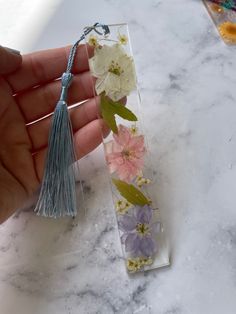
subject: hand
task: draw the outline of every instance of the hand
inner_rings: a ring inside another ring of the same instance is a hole
[[[70,47],[42,51],[22,56],[0,47],[0,223],[7,219],[17,208],[22,207],[38,188],[43,175],[44,163],[47,150],[47,143],[51,119],[45,115],[52,113],[59,97],[61,88],[60,81],[57,80],[61,75],[65,71]],[[74,133],[75,147],[78,159],[91,151],[101,143],[101,126],[106,135],[108,131],[99,117],[95,98],[93,98],[93,81],[89,73],[86,50],[84,46],[79,46],[73,71],[74,75],[73,81],[69,91],[68,104],[74,104],[81,101],[86,101],[70,111]]]

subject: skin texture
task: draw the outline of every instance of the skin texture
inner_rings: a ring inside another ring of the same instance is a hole
[[[60,94],[60,81],[57,80],[65,70],[70,47],[66,47],[42,51],[22,56],[0,47],[0,224],[8,218],[19,208],[23,207],[27,200],[38,190],[43,174],[51,116],[44,117],[53,112]],[[74,133],[75,147],[78,159],[94,149],[101,143],[102,135],[106,136],[110,132],[99,117],[96,100],[93,96],[94,82],[89,72],[85,46],[80,46],[77,52],[76,61],[73,70],[74,76],[68,97],[68,104],[73,104],[84,101],[82,105],[76,107],[70,111]]]

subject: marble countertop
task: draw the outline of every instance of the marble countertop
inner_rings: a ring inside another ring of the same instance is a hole
[[[96,313],[147,314],[234,314],[236,310],[236,212],[235,207],[236,177],[236,47],[227,47],[220,39],[201,1],[193,0],[125,0],[78,1],[42,0],[32,1],[0,0],[0,12],[1,44],[15,48],[25,52],[64,45],[75,41],[84,26],[99,21],[107,23],[128,22],[129,26],[142,97],[142,113],[152,151],[157,183],[158,206],[161,210],[171,249],[171,266],[132,276],[126,273],[121,251],[108,180],[101,147],[81,161],[85,183],[85,197],[88,210],[74,227],[69,219],[59,221],[43,219],[35,216],[30,209],[17,214],[0,226],[0,314],[91,314]]]

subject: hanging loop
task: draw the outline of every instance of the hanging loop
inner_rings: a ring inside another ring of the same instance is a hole
[[[86,35],[93,30],[98,34],[100,35],[107,36],[110,32],[108,25],[103,24],[99,23],[95,23],[93,26],[85,27],[84,31],[85,35]],[[101,32],[97,29],[100,28],[102,28],[103,32]]]
[[[67,73],[71,72],[74,60],[76,53],[77,48],[80,42],[85,39],[85,35],[86,36],[93,30],[100,35],[102,35],[107,36],[110,32],[108,25],[97,23],[96,22],[93,26],[85,27],[84,29],[84,33],[80,38],[72,47],[69,54],[68,63],[66,71]],[[99,32],[98,28],[102,28],[103,32]]]

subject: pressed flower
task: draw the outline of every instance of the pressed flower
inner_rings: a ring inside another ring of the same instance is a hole
[[[151,265],[153,263],[153,259],[150,257],[146,258],[142,258],[141,260],[141,263],[144,265]]]
[[[129,258],[126,263],[128,271],[131,272],[135,272],[141,269],[145,266],[147,265],[148,266],[152,264],[153,262],[152,258],[144,258],[140,257],[142,258],[135,258],[133,259]]]
[[[152,222],[153,215],[153,211],[151,207],[147,205],[142,207],[138,206],[134,208],[133,215],[126,214],[121,216],[118,221],[120,230],[124,232],[121,238],[122,242],[125,246],[125,250],[135,257],[152,257],[157,250],[155,235],[160,232],[160,222]]]
[[[130,258],[128,259],[126,265],[127,263],[127,268],[129,272],[135,272],[141,269],[145,266],[149,266],[153,263],[153,259],[151,258],[138,258],[140,257],[132,259]]]
[[[147,178],[144,178],[143,175],[139,175],[139,177],[138,175],[135,181],[138,186],[138,187],[142,187],[143,185],[147,185],[151,183],[151,180]]]
[[[236,43],[236,23],[233,23],[228,21],[219,25],[218,28],[221,36],[226,40],[231,43]]]
[[[226,0],[221,2],[223,3],[221,5],[225,7],[225,8],[230,10],[235,8],[236,5],[235,0]]]
[[[130,128],[130,131],[133,136],[138,134],[138,127],[137,129],[136,125],[132,125]]]
[[[117,101],[126,96],[130,94],[130,92],[136,88],[136,80],[134,64],[133,58],[127,55],[124,50],[120,44],[115,44],[111,46],[105,45],[101,47],[96,47],[94,55],[89,61],[90,69],[93,76],[97,78],[95,86],[96,91],[99,96],[103,92],[114,101]]]
[[[135,272],[141,269],[142,266],[141,265],[139,261],[139,259],[128,259],[126,264],[127,266],[128,271],[131,272]]]
[[[89,45],[94,47],[98,47],[99,43],[98,45],[98,37],[96,35],[92,35],[92,33],[89,37],[88,43]]]
[[[128,213],[129,208],[133,205],[132,204],[125,200],[118,200],[116,203],[116,207],[115,205],[117,213],[122,214],[120,215]]]
[[[118,129],[118,133],[113,135],[114,140],[110,142],[105,145],[106,154],[106,158],[108,163],[109,169],[111,173],[117,173],[119,179],[127,182],[131,182],[138,174],[143,167],[144,163],[144,155],[146,151],[144,144],[144,138],[142,135],[136,136],[132,136],[129,128],[122,125],[120,125]]]
[[[118,36],[118,40],[120,44],[125,45],[127,44],[128,40],[127,36],[123,34],[119,34]]]
[[[210,5],[211,10],[216,13],[220,14],[224,12],[224,11],[223,7],[217,4],[214,3]]]

